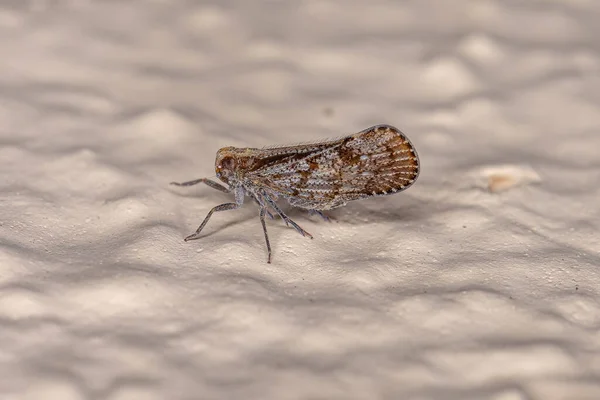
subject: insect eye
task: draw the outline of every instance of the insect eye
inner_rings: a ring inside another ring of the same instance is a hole
[[[216,166],[216,171],[219,177],[220,176],[227,176],[231,174],[231,173],[235,168],[235,162],[233,158],[231,157],[225,157],[220,160],[220,161]]]
[[[220,165],[223,170],[232,170],[234,167],[234,161],[232,157],[227,157],[222,160]]]

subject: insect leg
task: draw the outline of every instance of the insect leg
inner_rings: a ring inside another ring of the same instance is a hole
[[[269,196],[265,194],[264,197],[268,204],[277,212],[287,225],[291,225],[303,236],[307,236],[313,240],[313,236],[302,228],[287,216],[279,207],[274,200],[272,200]]]
[[[262,208],[265,208],[265,211],[266,215],[272,220],[274,219],[274,217],[272,213],[266,209],[266,206],[257,199],[253,194],[249,193],[250,197]]]
[[[172,182],[170,183],[171,185],[180,186],[191,186],[195,185],[199,183],[204,183],[208,186],[212,188],[220,191],[225,193],[229,193],[230,189],[223,186],[219,184],[218,183],[206,178],[201,178],[194,180],[180,183],[176,182]]]
[[[242,205],[239,203],[226,203],[213,207],[209,212],[201,224],[195,232],[184,239],[184,241],[188,241],[197,239],[200,237],[200,233],[212,215],[216,211],[220,211],[231,210],[239,208]]]
[[[265,214],[269,212],[265,209],[267,208],[263,206],[260,209],[259,216],[262,226],[265,238],[267,249],[268,254],[268,258],[267,263],[271,263],[271,248],[265,222]]]
[[[309,214],[314,214],[318,215],[324,220],[328,222],[331,222],[332,220],[332,218],[328,216],[317,210],[308,210]]]

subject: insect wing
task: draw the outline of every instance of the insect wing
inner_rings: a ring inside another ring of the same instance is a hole
[[[419,172],[419,159],[413,146],[403,133],[393,127],[385,125],[373,127],[349,137],[342,145],[339,150],[340,160],[340,172],[342,184],[340,191],[342,195],[358,198],[395,193],[406,189],[417,179]]]
[[[418,175],[419,163],[417,155],[411,143],[398,129],[385,125],[379,125],[341,139],[315,144],[269,149],[264,151],[276,152],[268,157],[269,161],[251,173],[256,183],[279,195],[286,197],[291,205],[307,209],[325,210],[341,206],[348,201],[372,196],[394,193],[405,189],[412,184]]]

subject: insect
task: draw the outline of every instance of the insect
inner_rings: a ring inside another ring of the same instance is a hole
[[[181,183],[171,182],[175,186],[190,186],[202,183],[225,193],[233,192],[236,201],[218,205],[211,209],[196,231],[185,238],[185,242],[197,239],[214,212],[237,209],[241,207],[247,195],[259,205],[259,217],[264,234],[268,254],[266,262],[271,263],[271,247],[265,221],[265,215],[273,219],[276,213],[284,222],[306,237],[314,238],[285,214],[276,202],[283,197],[292,206],[307,210],[328,219],[322,212],[345,205],[349,201],[396,193],[405,190],[417,180],[420,168],[418,155],[407,137],[395,127],[388,125],[378,125],[348,136],[327,141],[288,146],[256,148],[224,147],[217,151],[215,165],[216,175],[226,186],[206,178],[202,178]]]

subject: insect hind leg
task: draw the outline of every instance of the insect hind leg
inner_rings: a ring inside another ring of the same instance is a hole
[[[324,220],[328,222],[330,222],[334,219],[333,218],[324,214],[320,211],[312,209],[308,209],[310,210],[307,210],[310,215],[312,215],[314,214],[319,216]]]
[[[274,215],[268,210],[264,204],[260,202],[256,196],[251,193],[249,193],[249,196],[258,204],[261,209],[264,208],[265,210],[265,214],[272,220],[274,219]]]
[[[296,223],[287,216],[279,207],[274,200],[269,197],[268,195],[264,195],[264,197],[267,202],[277,213],[284,221],[288,226],[290,225],[303,236],[313,239],[313,236],[302,228]]]
[[[259,216],[263,231],[265,239],[268,254],[267,263],[271,263],[271,248],[265,221],[265,214],[268,213],[270,214],[264,206],[261,206],[259,214]]]

